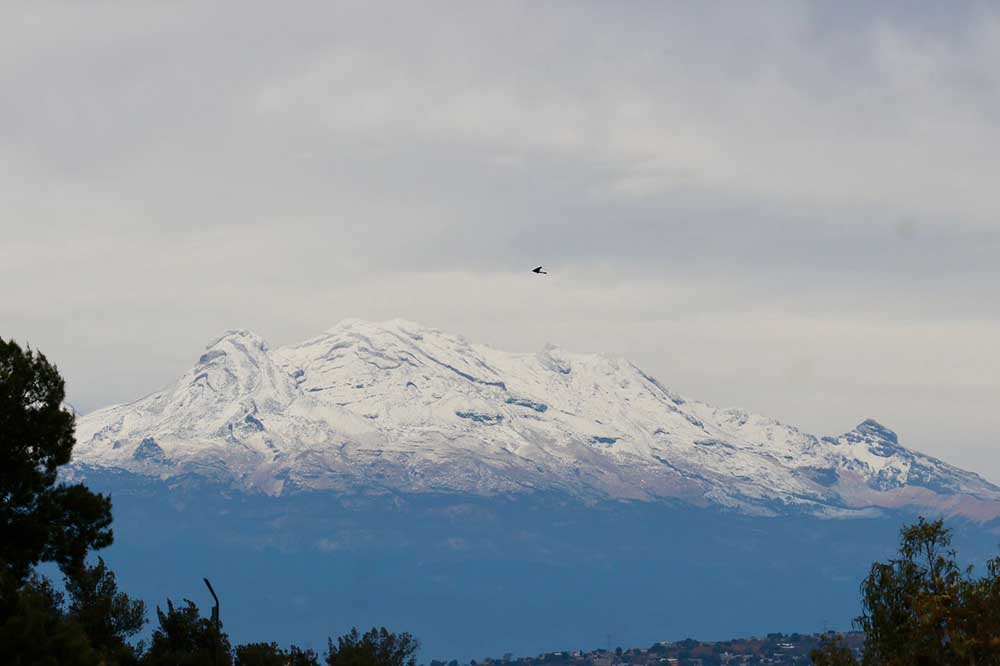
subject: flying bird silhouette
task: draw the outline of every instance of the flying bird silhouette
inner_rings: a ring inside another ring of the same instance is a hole
[[[533,273],[542,275],[546,275],[548,274],[546,271],[542,270],[543,266],[538,266],[532,270]]]

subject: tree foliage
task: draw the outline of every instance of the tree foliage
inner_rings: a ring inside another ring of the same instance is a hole
[[[341,636],[335,645],[332,639],[328,641],[328,651],[325,659],[328,666],[415,666],[419,642],[408,633],[392,634],[384,627],[379,629],[373,628],[361,636],[355,627],[347,634]]]
[[[3,663],[8,666],[89,666],[99,663],[98,654],[93,649],[82,627],[78,624],[68,620],[64,611],[64,595],[56,591],[48,580],[38,576],[32,576],[9,598],[4,620],[0,623],[0,653],[3,657]]]
[[[156,612],[159,624],[158,628],[154,631],[144,664],[152,666],[228,666],[232,663],[230,642],[227,635],[216,628],[211,620],[200,615],[198,608],[192,601],[185,599],[185,605],[176,608],[168,598],[166,613],[157,607]]]
[[[118,591],[114,578],[102,560],[93,568],[85,564],[89,552],[111,545],[111,501],[79,484],[58,483],[58,468],[70,461],[74,442],[74,415],[64,407],[64,383],[56,368],[42,355],[0,338],[0,654],[8,664],[133,664],[139,652],[125,641],[143,626],[144,606]],[[67,596],[56,591],[49,581],[33,572],[40,562],[56,562],[65,577]]]
[[[841,637],[828,635],[823,638],[820,647],[813,651],[810,656],[813,662],[816,666],[856,666],[857,660],[850,648],[846,645]]]
[[[235,648],[235,657],[234,666],[287,666],[287,653],[274,642],[270,643],[261,642],[241,645]]]
[[[277,643],[255,643],[238,646],[235,650],[235,666],[319,666],[317,654],[312,650],[303,650],[292,644],[288,651],[280,648]]]
[[[863,666],[949,666],[953,665],[1000,666],[1000,557],[989,560],[984,577],[974,578],[971,566],[962,570],[951,547],[951,533],[940,520],[930,521],[920,518],[916,523],[902,528],[898,558],[874,564],[862,584],[862,614],[854,621],[866,638],[862,661]],[[856,663],[854,657],[834,640],[813,654],[813,663],[831,666]]]
[[[82,568],[66,579],[66,589],[69,597],[68,614],[85,632],[93,648],[109,662],[122,664],[135,663],[138,657],[137,652],[129,643],[129,639],[141,631],[146,621],[146,610],[144,602],[130,598],[127,594],[118,590],[115,576],[101,557],[95,566]]]
[[[64,572],[81,568],[89,551],[109,546],[112,541],[110,500],[79,485],[57,484],[57,468],[69,462],[74,442],[74,415],[64,408],[64,383],[56,368],[42,354],[22,349],[16,342],[0,340],[0,575],[9,581],[4,587],[7,593],[26,579],[35,565],[43,561],[56,562]]]

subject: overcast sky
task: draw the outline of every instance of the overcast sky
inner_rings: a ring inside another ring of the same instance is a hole
[[[572,350],[622,353],[688,397],[753,409],[818,434],[839,434],[869,416],[900,432],[904,443],[1000,481],[1000,9],[949,2],[928,13],[913,3],[687,3],[551,2],[538,3],[244,3],[4,3],[0,19],[0,336],[30,343],[54,359],[67,378],[70,399],[83,411],[139,397],[170,382],[194,362],[204,344],[227,327],[251,327],[276,346],[306,339],[346,317],[412,319],[508,350],[531,351],[550,341]],[[544,279],[526,272],[539,263],[552,272]]]

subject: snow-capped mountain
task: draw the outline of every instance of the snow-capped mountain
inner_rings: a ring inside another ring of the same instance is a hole
[[[507,353],[407,321],[376,323],[348,320],[301,344],[273,349],[251,331],[232,330],[210,344],[191,369],[173,385],[137,401],[96,411],[79,419],[74,464],[78,467],[118,468],[163,479],[192,473],[254,492],[278,495],[302,489],[358,493],[437,492],[483,495],[559,492],[591,502],[604,499],[681,502],[698,506],[719,505],[747,513],[767,515],[798,511],[829,516],[865,515],[886,508],[914,506],[977,519],[1000,517],[1000,489],[982,478],[901,446],[894,432],[869,419],[844,435],[820,438],[768,418],[737,409],[721,409],[679,396],[626,360],[598,354],[576,354],[551,346],[536,354]]]

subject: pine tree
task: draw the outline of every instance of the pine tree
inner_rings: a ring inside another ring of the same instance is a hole
[[[74,443],[74,415],[64,408],[64,383],[56,368],[41,354],[0,339],[0,578],[4,578],[0,594],[9,593],[27,579],[33,567],[43,561],[56,562],[64,572],[81,568],[89,551],[109,546],[112,541],[110,500],[89,490],[81,484],[70,485],[57,483],[57,468],[69,462]],[[0,621],[3,615],[4,600],[0,598]]]
[[[228,637],[224,632],[217,633],[215,625],[212,621],[201,616],[197,607],[192,601],[185,599],[185,606],[175,607],[169,598],[165,614],[158,606],[156,610],[159,626],[153,633],[150,646],[143,663],[152,666],[230,666],[232,662],[230,645]]]
[[[275,643],[261,643],[243,644],[236,647],[234,666],[288,666],[288,654]]]
[[[64,407],[64,381],[44,355],[0,339],[0,653],[4,664],[100,664],[114,666],[135,663],[136,652],[124,639],[134,634],[143,623],[142,605],[117,592],[113,577],[101,561],[95,568],[86,566],[87,553],[112,544],[110,500],[78,484],[58,483],[57,469],[70,461],[74,438],[74,415]],[[33,571],[42,562],[55,562],[63,572],[72,602],[67,610],[65,594],[56,592],[50,582]]]
[[[146,621],[146,611],[144,602],[132,599],[126,594],[118,590],[115,575],[106,565],[102,558],[98,558],[97,565],[76,571],[66,579],[66,588],[70,601],[68,608],[68,617],[81,626],[88,637],[92,646],[108,663],[121,664],[132,664],[138,661],[138,651],[127,641],[142,629]]]
[[[241,645],[235,649],[235,666],[319,666],[317,654],[312,650],[303,650],[292,644],[288,651],[281,649],[275,642],[270,643],[256,643]]]
[[[407,633],[397,635],[389,632],[384,628],[379,629],[373,628],[361,636],[355,627],[347,634],[339,638],[336,645],[329,639],[326,660],[327,666],[416,666],[416,653],[419,648],[419,642]]]
[[[30,576],[19,588],[16,595],[10,596],[5,620],[0,623],[0,655],[4,666],[93,666],[100,663],[99,656],[93,649],[82,627],[78,624],[67,619],[63,609],[65,596],[56,591],[48,580],[39,576]]]
[[[300,649],[294,644],[289,647],[287,666],[319,666],[318,656],[316,652],[311,649]]]

